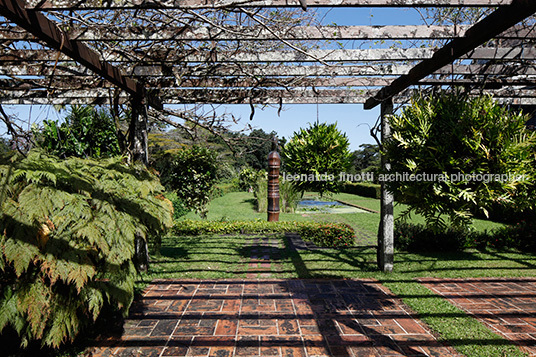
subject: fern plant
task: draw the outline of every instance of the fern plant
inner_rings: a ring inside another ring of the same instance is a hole
[[[161,195],[163,188],[156,177],[141,167],[124,165],[119,158],[100,160],[73,158],[61,161],[40,151],[33,151],[25,158],[14,158],[0,166],[0,332],[9,324],[18,332],[23,347],[33,340],[39,340],[45,345],[56,347],[74,338],[86,324],[96,320],[105,304],[109,304],[127,314],[132,301],[136,271],[132,262],[135,234],[147,239],[159,235],[172,224],[172,204]]]

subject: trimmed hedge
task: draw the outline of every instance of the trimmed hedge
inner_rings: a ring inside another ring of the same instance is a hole
[[[381,185],[377,184],[370,183],[354,182],[346,182],[342,185],[341,192],[351,194],[377,199],[380,199],[381,195]]]
[[[454,228],[450,227],[441,232],[436,232],[422,224],[413,224],[405,222],[395,222],[394,243],[397,249],[412,252],[435,251],[461,251],[468,248],[474,248],[482,250],[490,248],[493,249],[514,249],[526,252],[536,252],[536,224],[528,221],[521,221],[514,225],[506,226],[489,231],[479,232],[468,229]]]
[[[349,225],[338,223],[298,222],[237,221],[230,221],[226,222],[210,221],[181,220],[176,222],[172,232],[177,235],[191,235],[216,234],[234,234],[257,233],[274,233],[295,232],[299,234],[304,240],[313,242],[316,245],[322,247],[343,247],[354,246],[355,242],[355,232]]]
[[[413,252],[436,251],[460,251],[469,247],[468,242],[472,241],[472,232],[468,230],[449,228],[440,232],[435,232],[430,228],[421,224],[413,224],[405,222],[395,222],[394,235],[394,246],[399,250]]]

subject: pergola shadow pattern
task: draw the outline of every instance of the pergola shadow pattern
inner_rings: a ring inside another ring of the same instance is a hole
[[[121,336],[111,337],[96,342],[92,349],[92,356],[448,356],[458,355],[455,350],[439,342],[400,300],[381,284],[373,280],[264,280],[249,279],[245,280],[157,280],[145,289],[143,297],[134,303]]]

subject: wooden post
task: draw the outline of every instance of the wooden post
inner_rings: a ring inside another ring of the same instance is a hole
[[[142,100],[136,98],[131,101],[132,114],[129,130],[129,142],[128,144],[130,160],[134,162],[138,161],[146,165],[148,164],[148,148],[147,125],[147,109]],[[135,236],[135,248],[134,263],[138,271],[148,271],[149,267],[149,254],[147,241],[137,234]]]
[[[132,111],[131,116],[131,120],[129,130],[129,148],[131,161],[138,161],[146,165],[148,164],[148,148],[147,125],[147,108],[144,102],[136,97],[131,100],[131,107]]]
[[[392,272],[394,260],[394,221],[393,208],[394,198],[392,193],[388,192],[386,188],[385,182],[381,181],[381,218],[378,236],[378,243],[377,260],[379,268],[384,272]],[[383,144],[390,137],[390,126],[387,116],[393,114],[393,103],[391,98],[381,103],[381,140]],[[391,170],[391,166],[382,154],[381,161],[382,170],[386,173]]]
[[[279,204],[280,197],[279,188],[279,173],[281,161],[280,156],[277,151],[271,151],[268,156],[268,210],[267,208],[268,216],[268,221],[278,221],[280,209]]]

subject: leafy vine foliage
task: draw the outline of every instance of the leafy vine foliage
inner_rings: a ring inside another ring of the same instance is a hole
[[[438,229],[446,227],[445,216],[448,216],[453,226],[462,226],[470,222],[474,212],[480,211],[487,216],[489,209],[498,205],[515,207],[532,205],[533,180],[536,166],[534,149],[535,134],[524,126],[529,117],[498,104],[489,96],[470,98],[458,91],[438,93],[429,97],[419,96],[413,99],[411,105],[405,107],[401,114],[392,116],[390,122],[393,134],[383,147],[387,160],[391,163],[391,173],[419,174],[440,175],[444,180],[416,180],[395,180],[387,182],[388,187],[393,191],[397,200],[411,205],[406,213],[415,212],[424,216],[429,226]],[[525,180],[518,180],[517,175],[524,176]]]
[[[97,319],[103,307],[108,304],[126,314],[132,301],[136,272],[133,262],[135,234],[151,240],[172,225],[172,205],[162,195],[163,188],[156,177],[140,166],[125,166],[119,157],[101,160],[73,158],[61,160],[34,149],[26,158],[14,157],[0,166],[0,332],[9,325],[18,332],[23,346],[34,340],[40,340],[42,344],[55,347],[73,339],[84,327]]]

